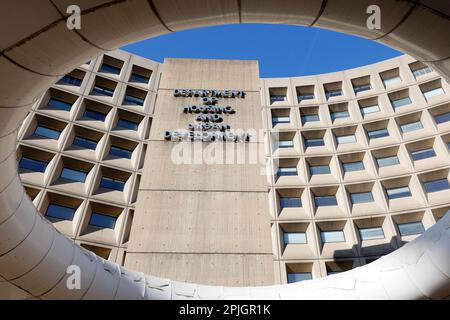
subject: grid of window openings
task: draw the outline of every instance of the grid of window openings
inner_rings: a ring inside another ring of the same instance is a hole
[[[449,85],[430,68],[407,57],[398,59],[398,67],[388,69],[382,62],[372,69],[362,68],[357,79],[354,72],[348,73],[338,81],[332,82],[319,79],[314,83],[307,84],[305,79],[291,78],[287,87],[285,79],[265,79],[263,102],[277,100],[278,104],[267,103],[267,123],[277,124],[284,123],[283,127],[269,126],[270,149],[268,155],[272,163],[279,163],[279,159],[289,158],[290,163],[297,163],[295,168],[272,166],[275,171],[270,184],[271,213],[276,271],[280,274],[280,282],[287,283],[302,281],[342,272],[371,262],[417,237],[449,211],[450,183],[450,106]],[[267,98],[276,91],[294,99]],[[278,178],[284,175],[292,175],[287,181]]]
[[[159,65],[151,61],[136,60],[133,56],[121,51],[115,51],[88,62],[63,77],[40,98],[20,128],[17,152],[19,173],[28,194],[42,214],[55,224],[56,228],[78,243],[104,258],[122,264],[130,232],[145,153],[147,148],[146,143],[150,130]]]

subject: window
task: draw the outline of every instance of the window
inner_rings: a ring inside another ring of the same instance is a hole
[[[362,107],[360,109],[363,116],[365,116],[369,114],[379,112],[380,110],[380,109],[378,105],[374,105],[370,106]]]
[[[144,105],[144,101],[145,99],[140,98],[127,94],[126,96],[125,94],[124,103],[122,104],[133,105],[142,106]]]
[[[418,221],[416,222],[404,223],[398,224],[398,228],[401,236],[405,236],[421,234],[425,232],[422,222]]]
[[[302,123],[313,122],[321,121],[320,120],[320,118],[318,114],[311,114],[309,115],[302,115],[301,117]]]
[[[294,283],[312,279],[312,274],[308,272],[302,272],[300,273],[288,273],[287,275],[287,279],[288,283]]]
[[[342,89],[338,89],[334,90],[326,90],[325,92],[327,100],[328,99],[331,99],[329,98],[343,95]]]
[[[117,125],[117,127],[125,129],[134,130],[132,131],[137,131],[138,129],[139,124],[128,120],[123,119],[119,119]]]
[[[427,66],[424,67],[413,71],[413,73],[415,77],[416,78],[424,75],[428,73],[430,73],[434,70],[431,67]]]
[[[390,136],[389,135],[389,132],[387,128],[382,128],[384,129],[373,130],[375,131],[369,131],[368,134],[370,140],[375,139],[386,137]]]
[[[357,161],[359,162],[355,162],[343,163],[343,168],[345,172],[349,172],[360,171],[365,169],[364,165],[362,161]]]
[[[438,115],[437,114],[434,118],[437,124],[445,123],[446,122],[450,121],[450,112],[449,112],[442,114]]]
[[[44,173],[47,167],[48,163],[26,157],[22,157],[19,163],[19,168],[32,171],[35,172],[39,172]]]
[[[150,80],[150,78],[139,74],[133,73],[132,73],[130,78],[130,82],[140,83],[144,84],[148,84]]]
[[[401,164],[397,156],[387,156],[389,157],[385,157],[379,158],[377,159],[377,163],[379,167],[384,167]]]
[[[394,109],[394,110],[401,107],[411,104],[412,102],[409,96],[404,98],[399,99],[395,100],[392,100],[391,103]]]
[[[306,233],[302,232],[288,233],[286,231],[283,235],[284,243],[285,245],[292,244],[306,244],[307,242],[307,240]]]
[[[331,117],[334,122],[337,119],[344,118],[348,118],[350,116],[348,111],[334,111],[336,112],[331,112]]]
[[[382,227],[373,227],[371,228],[360,228],[359,231],[360,238],[362,241],[369,240],[384,239],[385,237]]]
[[[77,136],[74,138],[73,145],[74,145],[87,149],[95,150],[97,146],[97,141],[92,140],[87,138],[79,137],[81,136]]]
[[[86,118],[93,119],[91,120],[105,121],[106,117],[104,114],[96,111],[94,111],[90,109],[86,109],[83,116]]]
[[[94,212],[92,212],[89,223],[89,225],[102,228],[113,229],[115,228],[115,226],[117,218],[112,216],[107,215]]]
[[[116,190],[118,191],[122,191],[124,190],[125,182],[120,180],[115,179],[106,177],[102,177],[101,182],[101,187],[108,189]]]
[[[93,89],[91,94],[94,95],[105,96],[112,97],[114,94],[114,90],[109,89],[105,87],[103,87],[99,85],[95,85]]]
[[[272,119],[272,123],[273,125],[286,123],[290,123],[290,117],[288,116],[273,116]]]
[[[314,147],[325,146],[325,144],[323,138],[314,138],[310,139],[305,139],[305,143],[306,147]]]
[[[414,122],[405,124],[404,124],[400,126],[401,128],[402,133],[406,133],[417,130],[422,129],[423,127],[422,123],[419,121]]]
[[[123,148],[112,146],[109,154],[114,156],[131,159],[132,153],[132,151]]]
[[[303,100],[311,100],[315,99],[315,95],[313,94],[302,94],[304,95],[300,95],[298,98],[298,102],[301,102]]]
[[[69,85],[74,86],[80,87],[83,81],[70,75],[66,75],[58,81],[57,84]]]
[[[429,158],[436,156],[436,154],[433,148],[428,148],[426,149],[419,150],[415,151],[412,151],[411,154],[413,160],[416,161]]]
[[[424,184],[425,188],[428,193],[436,192],[446,190],[450,188],[450,187],[449,183],[447,179],[440,179],[431,181],[424,182]]]
[[[371,85],[369,84],[364,84],[362,85],[354,86],[354,92],[357,93],[366,91],[371,90]]]
[[[73,181],[81,182],[84,183],[86,179],[87,175],[87,173],[82,171],[64,167],[62,171],[60,177],[61,178]]]
[[[316,207],[327,206],[336,206],[337,204],[337,200],[335,196],[333,195],[331,196],[315,196],[314,199]]]
[[[352,143],[356,142],[356,136],[353,134],[350,135],[338,136],[336,138],[338,144],[341,144]]]
[[[394,77],[382,79],[383,83],[385,87],[391,86],[400,83],[402,81],[400,77],[401,76],[394,76]]]
[[[402,186],[404,187],[387,188],[386,191],[388,198],[388,199],[392,200],[400,198],[408,197],[412,196],[410,189],[408,186]]]
[[[352,204],[356,204],[373,202],[374,200],[373,196],[371,192],[362,192],[360,193],[351,193],[350,195]]]
[[[431,98],[445,94],[443,88],[439,87],[440,88],[431,89],[433,90],[423,92],[423,94],[426,99],[427,100],[431,99]]]
[[[312,175],[319,174],[329,174],[331,173],[330,168],[328,165],[319,165],[317,166],[311,166],[309,167],[311,176]]]
[[[300,198],[298,197],[280,197],[279,201],[281,210],[282,209],[287,208],[295,208],[302,207],[302,202]]]
[[[296,167],[280,167],[279,169],[278,167],[277,175],[281,177],[282,176],[296,176],[298,175]]]
[[[320,234],[321,239],[322,243],[332,243],[345,242],[345,238],[344,233],[342,230],[339,230],[335,231],[321,231]]]
[[[121,71],[121,68],[116,67],[105,63],[103,63],[99,71],[99,72],[115,74],[116,75],[120,75]]]
[[[289,148],[294,147],[294,142],[291,140],[278,140],[280,141],[276,141],[276,146],[279,148]]]
[[[38,125],[34,132],[35,135],[40,136],[46,138],[57,140],[59,139],[61,132],[47,127],[42,126]]]
[[[57,109],[66,111],[70,111],[72,107],[72,104],[66,102],[55,98],[50,98],[50,99],[47,105],[50,107]]]
[[[271,103],[276,102],[286,102],[287,100],[287,96],[285,95],[271,95],[270,97],[270,101]]]
[[[72,221],[75,213],[75,209],[73,208],[60,205],[56,204],[49,204],[49,205],[46,212],[46,216],[52,218],[54,218],[62,220],[67,220]]]

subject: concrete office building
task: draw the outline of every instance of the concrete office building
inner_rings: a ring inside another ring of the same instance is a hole
[[[65,2],[38,0],[35,8],[41,18],[17,28],[17,36],[5,36],[0,44],[0,173],[0,299],[194,299],[252,298],[279,299],[322,298],[442,299],[450,297],[449,231],[450,113],[449,58],[447,14],[444,7],[408,2],[376,1],[387,14],[382,30],[366,30],[366,8],[372,1],[304,1],[299,8],[297,0],[278,6],[272,1],[212,1],[209,7],[196,0],[176,6],[176,1],[82,1],[83,30],[70,32],[66,27]],[[356,69],[307,77],[260,79],[257,61],[166,59],[162,65],[112,48],[147,37],[197,26],[240,22],[269,22],[314,25],[375,39],[411,54]],[[67,266],[80,266],[82,290],[67,289]],[[197,122],[217,126],[214,135],[193,133],[195,143],[190,143],[190,129]],[[18,4],[6,0],[2,12],[26,12]],[[222,128],[237,130],[235,136],[223,135]],[[423,28],[424,21],[434,26],[432,34]],[[212,138],[230,140],[226,143],[209,142]],[[59,48],[44,49],[58,40]],[[4,20],[15,24],[14,14]]]
[[[414,239],[449,211],[450,125],[450,86],[429,67],[406,56],[347,71],[307,77],[259,79],[258,61],[167,59],[161,64],[116,50],[83,65],[64,77],[38,100],[19,131],[18,159],[20,176],[29,196],[40,211],[63,233],[85,248],[106,259],[145,273],[181,281],[215,285],[240,286],[270,285],[322,277],[366,264]],[[264,135],[252,137],[248,143],[230,142],[235,152],[244,145],[246,159],[242,164],[174,163],[172,152],[177,145],[190,142],[166,141],[164,132],[185,128],[195,120],[195,114],[184,113],[182,106],[203,105],[201,97],[176,97],[174,92],[179,89],[237,90],[245,93],[245,97],[219,99],[218,105],[230,105],[236,113],[222,116],[231,128],[252,129]],[[248,163],[252,143],[257,145],[267,161]]]

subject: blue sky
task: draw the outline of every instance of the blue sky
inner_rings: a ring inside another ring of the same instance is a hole
[[[180,58],[201,58],[259,60],[261,77],[286,77],[310,75],[343,70],[373,63],[401,55],[401,53],[373,41],[322,29],[283,25],[255,24],[241,24],[202,28],[178,32],[143,41],[123,47],[123,50],[157,61],[162,62],[165,57]]]

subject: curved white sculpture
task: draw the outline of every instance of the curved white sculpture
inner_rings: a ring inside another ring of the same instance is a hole
[[[59,232],[41,216],[25,193],[17,172],[15,150],[17,127],[41,92],[67,72],[100,52],[116,48],[125,43],[174,30],[217,23],[232,23],[256,21],[266,22],[316,25],[363,36],[385,42],[430,64],[446,78],[450,79],[449,48],[450,29],[447,15],[432,8],[406,2],[384,1],[338,1],[342,7],[314,0],[302,2],[302,8],[297,7],[298,1],[287,1],[281,7],[278,1],[245,0],[237,1],[240,5],[231,5],[226,1],[211,1],[209,8],[198,7],[199,1],[151,1],[145,0],[83,1],[82,30],[70,30],[66,28],[64,1],[35,1],[22,4],[14,0],[3,0],[0,7],[2,21],[11,24],[2,29],[0,49],[0,294],[12,287],[20,289],[24,296],[42,299],[337,299],[442,299],[450,298],[450,214],[446,215],[423,235],[400,249],[368,265],[343,273],[320,279],[287,285],[242,288],[216,287],[181,283],[149,276],[122,268],[115,264],[104,260],[76,245]],[[365,12],[360,11],[373,2],[379,2],[383,10],[391,10],[387,30],[368,31],[364,25]],[[81,268],[81,290],[69,290],[67,268],[73,264]],[[421,32],[404,32],[403,25],[414,31],[427,19],[434,25]],[[40,14],[38,18],[27,20],[34,13]]]

